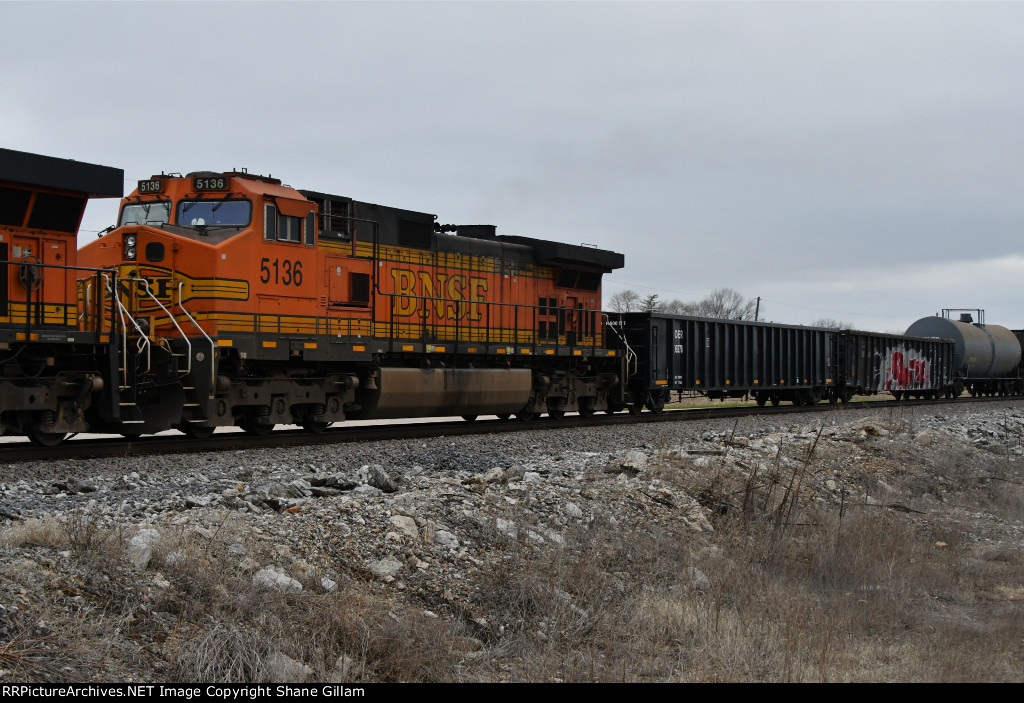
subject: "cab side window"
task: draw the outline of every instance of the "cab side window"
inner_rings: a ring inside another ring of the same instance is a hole
[[[277,241],[299,243],[303,242],[303,225],[305,221],[305,244],[312,247],[315,243],[314,220],[312,214],[305,217],[293,216],[281,214],[275,205],[266,203],[264,218],[264,241]]]

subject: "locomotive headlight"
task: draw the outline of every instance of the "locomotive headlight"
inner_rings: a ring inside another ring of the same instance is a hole
[[[125,243],[126,241],[126,246],[130,247],[134,247],[136,243],[136,236],[133,234],[129,234],[126,238]]]
[[[135,260],[136,256],[136,244],[137,240],[136,235],[130,234],[124,237],[124,257],[128,260]]]
[[[125,252],[125,258],[131,260],[135,260],[136,256],[136,250],[134,246],[127,246]]]

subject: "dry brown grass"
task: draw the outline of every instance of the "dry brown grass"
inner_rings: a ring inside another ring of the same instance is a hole
[[[803,487],[807,476],[827,470],[807,447],[796,448],[796,467],[783,468],[781,461],[760,475],[731,473],[723,467],[706,467],[701,499],[715,511],[715,550],[704,549],[700,537],[680,534],[671,539],[636,524],[628,533],[602,524],[570,534],[571,543],[560,550],[522,545],[500,576],[482,583],[486,608],[507,627],[491,646],[514,654],[514,678],[529,680],[624,681],[1021,681],[1024,562],[1019,544],[981,551],[961,537],[962,524],[923,520],[918,514],[880,505],[824,502]],[[950,463],[946,486],[976,487],[987,468]],[[991,505],[1012,515],[1019,509],[1017,492],[1000,490]],[[688,576],[694,566],[708,576],[706,587]],[[567,608],[566,592],[584,613]],[[692,466],[676,466],[679,476]],[[663,465],[658,476],[670,476]]]

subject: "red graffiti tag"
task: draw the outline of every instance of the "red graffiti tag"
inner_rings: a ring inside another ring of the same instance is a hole
[[[887,374],[886,389],[898,389],[917,388],[924,387],[927,383],[927,361],[919,359],[912,359],[906,363],[904,359],[904,353],[900,351],[893,351],[891,359],[891,367]]]

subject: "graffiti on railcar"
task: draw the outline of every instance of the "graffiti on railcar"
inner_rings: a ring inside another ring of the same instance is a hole
[[[899,347],[889,351],[883,359],[882,370],[884,377],[884,384],[878,390],[900,390],[928,388],[930,380],[930,372],[928,360],[920,351]]]

